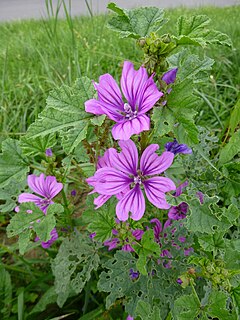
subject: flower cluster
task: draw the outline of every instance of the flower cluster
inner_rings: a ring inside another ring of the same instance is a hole
[[[56,177],[52,176],[47,176],[46,179],[43,173],[39,177],[33,174],[28,176],[28,185],[31,190],[37,194],[37,195],[29,193],[23,193],[19,195],[18,201],[19,203],[28,202],[32,202],[42,210],[44,215],[48,214],[47,213],[47,209],[49,205],[54,203],[53,198],[61,191],[63,187],[62,183],[57,183]],[[58,233],[55,227],[50,233],[51,237],[49,241],[45,242],[41,242],[42,248],[49,248],[52,244],[52,243],[58,239]],[[40,239],[36,236],[35,241],[37,241]]]

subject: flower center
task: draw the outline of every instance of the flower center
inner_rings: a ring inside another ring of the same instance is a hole
[[[124,104],[125,118],[127,120],[131,120],[137,117],[138,112],[136,111],[137,110],[133,111],[131,106],[127,103]]]
[[[50,205],[51,201],[51,199],[44,198],[44,199],[39,200],[38,206],[41,208],[43,208],[49,205]]]
[[[134,179],[134,184],[138,184],[141,185],[142,184],[141,177],[139,176],[135,176]]]

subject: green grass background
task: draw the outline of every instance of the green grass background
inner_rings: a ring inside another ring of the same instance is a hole
[[[0,86],[1,90],[0,99],[0,143],[8,136],[16,137],[24,133],[29,125],[35,120],[38,114],[45,107],[45,100],[50,90],[62,83],[71,85],[78,76],[85,75],[96,81],[101,74],[109,72],[118,80],[121,73],[121,64],[123,60],[130,59],[139,67],[142,57],[142,53],[131,39],[121,39],[106,26],[109,16],[103,15],[92,17],[80,17],[72,19],[68,16],[65,20],[52,17],[50,20],[33,20],[0,24]],[[180,8],[166,11],[166,16],[170,19],[162,31],[171,33],[175,31],[177,18],[181,15],[206,14],[212,19],[211,27],[229,35],[233,42],[233,50],[225,47],[214,46],[204,50],[198,49],[202,55],[206,53],[209,57],[214,58],[216,62],[208,83],[201,88],[205,101],[201,107],[198,122],[207,123],[214,128],[219,127],[219,121],[214,113],[218,115],[224,127],[224,122],[232,108],[239,92],[240,76],[240,60],[239,56],[240,42],[240,6],[222,8],[208,8],[190,9]]]

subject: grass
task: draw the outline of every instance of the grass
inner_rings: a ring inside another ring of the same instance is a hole
[[[106,27],[108,16],[82,17],[72,19],[67,14],[67,19],[61,20],[52,12],[50,20],[33,20],[0,24],[1,41],[0,46],[0,83],[1,88],[0,101],[0,141],[4,140],[8,135],[15,137],[24,133],[29,125],[35,120],[38,114],[45,107],[45,100],[50,90],[62,83],[71,85],[78,76],[85,75],[96,81],[101,74],[108,72],[119,79],[121,71],[120,65],[125,59],[129,59],[139,64],[142,54],[131,39],[119,39],[117,35]],[[215,65],[208,86],[204,87],[202,93],[205,103],[199,117],[199,123],[210,121],[212,126],[219,126],[219,120],[224,122],[234,104],[239,90],[240,76],[239,44],[240,34],[240,22],[239,18],[240,6],[225,8],[212,8],[187,9],[181,8],[169,10],[166,13],[170,20],[164,28],[163,32],[170,32],[174,31],[178,16],[182,14],[190,15],[197,14],[207,14],[212,20],[211,27],[229,35],[233,41],[234,49],[214,47],[206,50],[207,55],[216,60]]]

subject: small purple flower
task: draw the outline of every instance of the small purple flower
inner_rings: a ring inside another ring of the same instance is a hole
[[[46,214],[47,209],[49,205],[55,203],[51,200],[62,190],[63,187],[62,183],[58,183],[55,176],[47,176],[46,179],[43,173],[38,177],[33,174],[28,176],[28,185],[30,189],[34,192],[38,194],[39,195],[36,195],[28,193],[23,193],[19,195],[18,201],[19,203],[28,202],[33,202]]]
[[[124,244],[122,247],[122,249],[123,251],[134,252],[134,251],[133,247],[129,244]]]
[[[169,219],[176,220],[180,220],[185,218],[188,210],[188,204],[184,202],[183,202],[178,205],[179,206],[174,206],[169,209],[168,215]]]
[[[91,239],[92,239],[96,236],[96,232],[94,232],[90,234],[89,237]]]
[[[193,251],[194,253],[194,250],[191,246],[190,248],[184,249],[184,254],[185,256],[189,256]]]
[[[181,285],[183,282],[179,277],[176,281],[177,283]]]
[[[125,104],[118,85],[114,79],[110,74],[105,74],[99,77],[99,84],[94,82],[94,86],[98,93],[98,99],[91,99],[85,102],[85,111],[91,113],[98,115],[104,114],[117,123],[112,127],[112,135],[115,140],[128,140],[134,134],[138,134],[143,131],[150,129],[150,119],[146,114],[154,105],[159,100],[163,93],[159,91],[153,79],[153,74],[149,79],[146,69],[142,66],[137,72],[134,68],[133,64],[126,60],[124,63],[121,80],[121,89],[127,101]]]
[[[71,196],[75,197],[77,193],[75,189],[74,188],[71,192]]]
[[[116,229],[112,229],[112,234],[114,235],[118,235],[118,231]]]
[[[196,191],[196,194],[198,197],[201,204],[205,203],[204,202],[204,194],[202,192],[198,191],[197,193]]]
[[[106,240],[104,243],[104,245],[108,247],[108,251],[109,251],[117,247],[117,246],[120,242],[118,238],[114,238],[112,239]]]
[[[138,279],[139,275],[139,272],[137,271],[135,272],[131,267],[129,274],[132,280]]]
[[[170,70],[163,74],[165,75],[162,76],[162,80],[168,85],[175,82],[176,78],[176,73],[177,75],[178,68],[174,68]]]
[[[45,155],[48,157],[52,157],[53,153],[52,154],[52,150],[53,149],[49,148],[47,150],[46,148]]]
[[[132,231],[132,235],[134,236],[137,241],[141,240],[142,237],[144,233],[144,231],[140,229],[137,229]]]
[[[128,315],[126,319],[127,320],[134,320],[134,318],[132,316]]]
[[[162,209],[169,209],[170,205],[166,202],[165,193],[176,189],[175,185],[171,179],[157,176],[166,170],[172,163],[174,158],[174,154],[170,152],[164,152],[160,157],[154,152],[160,147],[156,144],[152,144],[145,149],[140,160],[140,166],[138,163],[138,151],[136,146],[133,141],[128,140],[126,141],[119,141],[119,144],[122,149],[121,154],[112,148],[108,150],[111,154],[111,162],[109,166],[98,169],[93,177],[86,179],[87,182],[94,187],[93,192],[97,192],[101,195],[107,197],[121,193],[123,194],[116,207],[116,215],[120,221],[126,221],[130,211],[132,220],[140,220],[145,212],[145,201],[142,189],[142,185],[148,199],[155,207]],[[96,207],[100,207],[99,203]]]
[[[173,153],[174,155],[179,153],[184,154],[190,154],[192,153],[192,149],[190,148],[185,144],[179,144],[177,140],[175,138],[173,142],[169,142],[165,144],[165,150]]]

